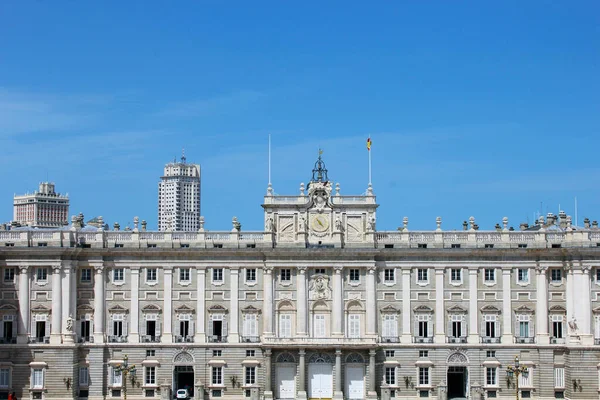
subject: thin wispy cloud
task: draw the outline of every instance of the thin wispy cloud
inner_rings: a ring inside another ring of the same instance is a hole
[[[220,115],[232,113],[244,109],[257,103],[267,96],[260,91],[246,90],[236,92],[218,96],[207,98],[175,103],[158,112],[157,115],[167,117],[197,117],[213,115]]]

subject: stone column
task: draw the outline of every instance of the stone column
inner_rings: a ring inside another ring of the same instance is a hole
[[[297,284],[297,289],[298,287],[297,296],[297,336],[301,336],[304,337],[308,336],[307,325],[307,308],[306,267],[298,267]]]
[[[165,267],[163,271],[164,277],[163,307],[163,315],[164,317],[162,335],[162,340],[160,340],[164,343],[169,343],[173,341],[172,332],[172,279],[173,271],[171,267]]]
[[[436,268],[435,271],[436,285],[435,289],[436,293],[435,325],[435,343],[445,343],[446,340],[445,335],[445,321],[444,298],[444,268]]]
[[[306,373],[306,367],[305,356],[306,352],[304,348],[300,348],[299,351],[299,377],[298,381],[299,391],[297,395],[298,399],[307,399],[306,385],[306,381],[305,377]]]
[[[19,308],[18,343],[28,343],[28,333],[31,329],[30,324],[30,283],[29,266],[19,266],[19,293],[18,291]],[[35,332],[31,332],[32,336]]]
[[[376,307],[376,272],[377,270],[375,265],[367,267],[366,288],[366,303],[367,315],[366,337],[372,337],[377,336],[377,329],[376,318],[377,314]]]
[[[502,331],[502,343],[507,344],[512,343],[513,339],[513,334],[512,329],[513,325],[512,320],[512,314],[511,301],[512,297],[511,282],[511,271],[510,267],[502,269],[502,279],[503,299],[502,318],[503,316]]]
[[[74,310],[71,308],[72,304],[72,299],[71,297],[73,292],[71,287],[73,282],[72,277],[73,270],[69,261],[65,261],[63,264],[63,273],[61,286],[62,292],[62,322],[61,320],[62,327],[61,332],[63,336],[63,343],[73,343],[75,337],[73,337],[75,328],[74,323]],[[68,322],[70,318],[71,327],[68,329]]]
[[[131,275],[130,305],[130,327],[128,335],[128,343],[139,343],[139,291],[140,271],[139,267],[130,267]]]
[[[344,313],[343,304],[342,271],[342,266],[334,266],[333,283],[333,289],[332,308],[333,306],[332,315],[332,337],[343,337],[343,317]]]
[[[411,292],[410,288],[411,286],[410,277],[411,271],[410,267],[402,269],[402,340],[401,338],[402,343],[411,343],[412,339],[411,328]]]
[[[94,343],[105,343],[104,329],[105,323],[105,304],[104,297],[105,293],[104,288],[104,267],[101,265],[95,267],[94,288]]]
[[[272,382],[272,361],[271,359],[272,353],[271,349],[265,349],[264,357],[265,361],[265,377],[264,398],[265,400],[269,399],[273,399]]]
[[[342,349],[335,349],[335,378],[334,399],[338,399],[343,400],[344,396],[342,390],[342,363],[341,359],[342,355]]]
[[[55,265],[52,269],[52,300],[51,323],[51,336],[50,338],[51,344],[61,344],[61,337],[62,305],[61,270],[60,265]]]
[[[536,268],[537,276],[537,290],[536,313],[536,327],[535,327],[538,344],[549,344],[548,321],[547,283],[547,267],[542,267],[540,266]]]
[[[577,323],[580,335],[582,336],[582,344],[587,344],[586,340],[589,336],[590,345],[593,345],[593,335],[594,333],[592,328],[591,297],[591,280],[590,276],[591,268],[588,266],[583,266],[580,272],[578,289],[577,293],[583,294],[575,299],[575,309],[579,311],[577,318]]]
[[[273,321],[273,268],[265,266],[263,269],[263,288],[264,292],[263,297],[263,309],[264,313],[263,318],[263,336],[274,336]]]
[[[367,396],[369,398],[377,398],[376,385],[376,364],[375,359],[376,351],[372,348],[369,352],[369,369],[368,384],[369,386]]]
[[[230,311],[231,309],[230,318],[230,330],[228,334],[228,341],[231,343],[239,343],[239,275],[239,268],[230,268],[230,277],[231,281],[230,288]]]
[[[194,339],[196,343],[204,343],[206,340],[206,333],[205,328],[206,324],[205,309],[206,311],[205,298],[206,274],[206,270],[202,268],[197,268],[197,291],[196,295],[197,299],[196,310],[197,319],[196,328],[195,339]]]
[[[479,343],[478,322],[478,315],[479,315],[477,294],[478,278],[478,267],[474,267],[469,269],[469,313],[468,342],[473,344]]]

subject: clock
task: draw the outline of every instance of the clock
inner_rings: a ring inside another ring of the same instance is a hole
[[[328,230],[329,226],[329,218],[325,215],[316,215],[312,218],[311,225],[312,229],[317,232],[324,232]]]

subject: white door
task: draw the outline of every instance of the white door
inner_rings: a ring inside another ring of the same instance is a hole
[[[293,366],[277,366],[276,369],[277,394],[276,395],[278,399],[295,399],[295,378],[296,368]]]
[[[309,398],[324,399],[328,399],[333,397],[332,372],[334,367],[330,364],[318,363],[311,363],[308,368],[309,384]]]
[[[365,399],[364,366],[347,366],[345,379],[346,385],[346,397],[352,400]]]

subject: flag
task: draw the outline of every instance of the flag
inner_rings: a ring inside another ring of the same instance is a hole
[[[370,136],[367,140],[366,144],[368,152],[369,151],[370,151],[372,143]]]

